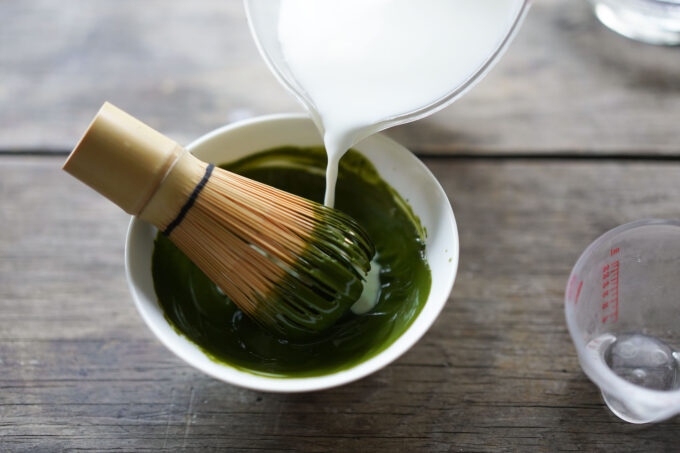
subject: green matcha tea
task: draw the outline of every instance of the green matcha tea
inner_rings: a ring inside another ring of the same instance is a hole
[[[426,261],[423,229],[408,205],[379,175],[371,163],[358,152],[351,149],[340,162],[335,207],[349,214],[365,228],[376,248],[376,260],[380,266],[380,286],[376,305],[366,313],[358,315],[350,311],[338,322],[313,340],[295,341],[277,337],[262,329],[247,317],[180,251],[162,234],[156,238],[152,261],[152,271],[155,290],[166,317],[176,330],[200,347],[213,360],[255,374],[279,377],[302,377],[323,375],[351,367],[376,355],[395,341],[410,325],[425,304],[430,291],[431,275]],[[318,202],[324,199],[326,154],[323,148],[299,148],[287,147],[265,151],[221,166],[226,169]]]

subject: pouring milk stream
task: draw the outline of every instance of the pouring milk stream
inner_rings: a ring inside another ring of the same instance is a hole
[[[474,78],[507,38],[527,2],[520,0],[299,0],[259,0],[279,5],[277,26],[278,42],[287,70],[323,133],[328,157],[325,204],[333,206],[338,163],[344,153],[362,139],[386,127],[390,120],[419,110],[437,102]]]
[[[261,53],[275,75],[304,104],[322,135],[328,157],[324,203],[333,207],[339,162],[346,151],[363,139],[385,128],[417,119],[443,108],[467,90],[487,72],[511,40],[528,8],[527,0],[244,0],[251,29]],[[379,283],[380,266],[374,259],[361,296],[352,308],[355,313],[366,313],[375,304]]]

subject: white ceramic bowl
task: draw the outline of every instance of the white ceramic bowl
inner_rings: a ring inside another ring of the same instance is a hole
[[[151,274],[151,259],[156,228],[134,217],[129,226],[126,244],[126,273],[130,289],[140,314],[148,326],[164,345],[186,362],[209,375],[226,382],[250,389],[275,392],[299,392],[317,390],[338,386],[364,377],[380,369],[399,357],[417,342],[433,323],[446,303],[454,282],[459,258],[459,244],[456,224],[450,204],[444,191],[430,171],[408,149],[380,134],[370,137],[354,147],[374,164],[383,179],[399,192],[409,203],[427,231],[426,256],[432,275],[432,285],[426,304],[408,329],[391,345],[375,356],[348,369],[317,377],[291,378],[275,378],[255,375],[211,360],[193,343],[177,333],[166,319],[157,301]],[[196,140],[186,148],[203,160],[218,163],[234,160],[256,152],[280,146],[291,145],[304,147],[323,145],[319,134],[311,120],[304,115],[273,115],[246,120],[220,128]]]

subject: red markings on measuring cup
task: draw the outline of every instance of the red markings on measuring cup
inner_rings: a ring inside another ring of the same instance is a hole
[[[620,252],[620,248],[615,248],[610,250],[610,256],[614,256],[614,255],[619,253]]]
[[[619,259],[602,267],[602,324],[609,322],[614,324],[618,319],[618,308],[619,272],[620,264]],[[610,250],[611,256],[618,254],[620,250],[618,248]]]
[[[575,304],[577,303],[582,289],[583,283],[583,279],[578,283],[578,287],[575,286],[578,281],[578,276],[574,274],[570,279],[568,286],[567,295],[567,300],[571,300]]]

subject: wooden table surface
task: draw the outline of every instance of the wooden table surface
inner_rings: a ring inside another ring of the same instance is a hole
[[[102,101],[111,100],[184,144],[219,125],[258,114],[301,110],[265,68],[248,33],[240,0],[104,0],[96,1],[0,0],[0,381],[0,451],[333,451],[637,451],[678,451],[680,440],[679,418],[650,426],[632,426],[617,419],[604,407],[596,387],[582,374],[564,322],[563,294],[569,272],[581,251],[597,236],[616,225],[644,217],[680,218],[680,49],[645,46],[617,36],[597,24],[584,0],[537,0],[514,44],[490,75],[458,103],[429,118],[388,132],[420,155],[441,182],[452,202],[460,233],[461,255],[458,277],[445,310],[424,338],[393,365],[345,387],[310,394],[278,395],[245,390],[211,379],[180,361],[154,338],[135,310],[124,278],[123,245],[128,218],[117,208],[59,170],[64,158]]]

